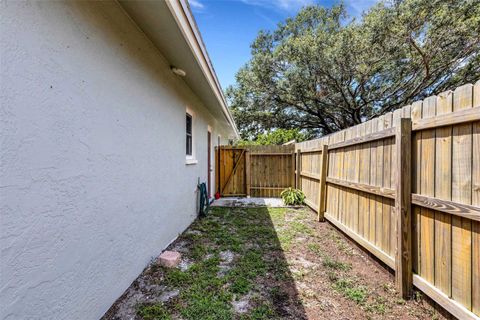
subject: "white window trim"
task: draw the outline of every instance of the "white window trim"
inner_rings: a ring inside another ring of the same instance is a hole
[[[190,108],[186,106],[186,113],[190,115],[192,119],[192,155],[186,155],[186,165],[191,165],[196,164],[199,162],[196,158],[196,152],[195,143],[196,139],[195,126],[195,120],[196,116],[194,111]]]

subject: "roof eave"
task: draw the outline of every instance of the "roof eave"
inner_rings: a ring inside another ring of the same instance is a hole
[[[171,64],[184,69],[188,75],[182,79],[203,101],[207,108],[214,111],[217,116],[223,115],[225,121],[231,128],[235,138],[239,138],[239,133],[232,115],[229,110],[219,82],[188,4],[185,0],[141,1],[118,0],[132,19],[146,35],[160,50]]]

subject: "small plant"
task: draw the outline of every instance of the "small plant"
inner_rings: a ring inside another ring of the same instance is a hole
[[[164,307],[162,304],[139,304],[141,305],[137,305],[137,315],[146,320],[154,320],[171,319],[171,317],[168,312]]]
[[[359,304],[363,304],[367,300],[368,294],[367,288],[361,285],[357,285],[352,279],[344,278],[338,278],[334,283],[333,287],[339,292],[343,294],[347,298]]]
[[[302,205],[304,204],[305,196],[303,192],[301,190],[292,188],[291,187],[282,191],[280,195],[282,198],[285,205]]]
[[[352,266],[348,263],[344,263],[330,258],[331,257],[325,257],[322,263],[322,265],[328,268],[335,270],[344,271],[348,271],[350,270]]]

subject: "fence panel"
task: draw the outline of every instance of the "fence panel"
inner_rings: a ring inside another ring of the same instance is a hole
[[[320,214],[395,270],[397,257],[397,237],[402,237],[397,222],[400,214],[395,210],[398,197],[395,191],[400,176],[405,173],[396,167],[403,152],[411,152],[411,213],[411,245],[410,252],[412,260],[413,284],[457,317],[468,319],[479,319],[480,311],[480,80],[474,85],[468,84],[448,92],[433,96],[356,126],[319,139],[295,144],[301,160],[298,165],[299,186],[307,195],[307,204],[317,211],[321,211],[320,180],[322,173],[322,146],[327,145],[326,187],[324,211]],[[402,118],[412,118],[411,150],[396,149],[395,131]]]

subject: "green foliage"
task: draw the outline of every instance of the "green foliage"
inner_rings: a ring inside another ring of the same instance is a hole
[[[265,319],[274,319],[275,317],[275,313],[272,309],[270,305],[266,304],[262,304],[253,308],[250,314],[243,317],[240,319],[262,320]]]
[[[368,296],[367,288],[363,286],[357,285],[353,280],[346,278],[341,278],[336,280],[334,284],[334,288],[341,293],[347,298],[359,304],[363,304],[366,300]]]
[[[291,187],[282,191],[280,195],[282,198],[285,205],[302,205],[304,204],[305,196],[303,192],[301,190],[292,188]]]
[[[162,304],[142,304],[137,306],[137,315],[143,319],[146,320],[167,320],[172,319],[167,310]]]
[[[322,265],[333,270],[344,271],[348,271],[350,270],[352,266],[348,263],[344,263],[336,260],[329,257],[325,257],[322,263]]]
[[[261,31],[251,46],[252,59],[236,73],[236,85],[227,88],[226,93],[228,101],[243,138],[252,140],[276,128],[299,129],[318,135],[331,133],[393,110],[419,99],[480,79],[480,6],[478,0],[405,0],[397,1],[383,0],[374,6],[358,20],[348,18],[343,4],[327,9],[319,5],[307,6],[294,17],[286,20],[273,31]]]
[[[298,129],[275,129],[270,132],[261,134],[258,135],[255,140],[241,140],[237,143],[239,146],[252,145],[281,145],[287,142],[294,140],[297,142],[300,142],[308,140],[312,138],[310,134],[302,132]]]

